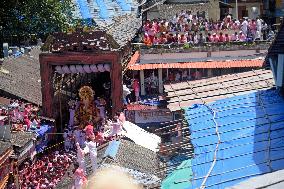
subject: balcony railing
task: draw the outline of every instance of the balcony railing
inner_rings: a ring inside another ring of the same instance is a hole
[[[143,43],[133,43],[134,49],[141,51],[141,53],[162,53],[187,52],[204,52],[213,51],[211,52],[218,51],[225,51],[246,50],[267,50],[271,44],[271,41],[256,41],[252,42],[238,42],[216,43],[207,43],[207,42],[200,44],[188,44],[190,43],[180,44],[175,43],[167,44],[158,44],[156,45],[148,46]]]

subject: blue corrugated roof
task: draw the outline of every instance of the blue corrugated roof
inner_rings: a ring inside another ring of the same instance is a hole
[[[220,135],[220,143],[217,152],[217,161],[205,184],[209,188],[224,188],[240,182],[250,177],[282,169],[284,168],[284,100],[275,90],[267,90],[217,101],[209,106],[204,105],[200,105],[195,108],[186,110],[186,117],[190,125],[191,137],[195,152],[195,157],[192,161],[192,166],[193,176],[192,185],[188,188],[195,188],[200,187],[212,164],[215,150],[218,142],[218,138],[216,132],[216,125],[214,121],[216,121],[218,128],[218,132]],[[216,114],[214,119],[214,111]]]
[[[185,117],[189,123],[191,134],[191,141],[194,146],[195,157],[191,160],[193,176],[190,185],[186,188],[191,189],[200,188],[207,174],[210,173],[205,183],[206,188],[221,189],[234,185],[251,177],[278,170],[284,169],[284,99],[274,90],[266,90],[216,101],[216,102],[206,105],[199,105],[185,109]],[[215,150],[216,152],[216,163],[213,164]],[[217,125],[220,140],[216,133],[216,127]],[[211,173],[209,170],[212,165],[214,165]],[[218,141],[220,141],[217,149],[216,148]]]

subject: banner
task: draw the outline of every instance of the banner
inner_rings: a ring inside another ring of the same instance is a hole
[[[145,110],[135,111],[135,123],[146,123],[163,122],[171,121],[173,120],[173,116],[172,112],[168,109],[156,109],[154,110]]]

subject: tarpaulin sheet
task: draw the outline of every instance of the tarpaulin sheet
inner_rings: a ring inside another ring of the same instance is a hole
[[[49,133],[52,129],[52,127],[48,125],[41,125],[40,128],[34,130],[34,131],[36,134],[36,136],[41,138],[42,137],[47,133]]]
[[[189,159],[184,161],[176,168],[177,169],[170,174],[162,181],[161,188],[164,189],[183,189],[189,186],[190,184],[190,180],[192,176],[191,165],[191,160]]]
[[[234,97],[216,101],[216,102],[206,105],[199,105],[186,109],[185,116],[189,124],[189,128],[191,132],[191,141],[194,146],[195,157],[191,162],[193,177],[190,184],[186,188],[191,189],[200,188],[205,177],[208,173],[213,161],[215,149],[218,142],[218,138],[216,132],[216,125],[213,120],[217,121],[218,132],[220,135],[220,142],[217,152],[217,160],[208,178],[205,183],[206,188],[221,189],[234,185],[251,177],[282,169],[284,168],[284,99],[274,90],[267,90]],[[214,112],[216,113],[214,119]]]
[[[89,9],[87,0],[77,0],[77,4],[79,7],[83,22],[84,23],[88,25],[92,25],[92,16]]]

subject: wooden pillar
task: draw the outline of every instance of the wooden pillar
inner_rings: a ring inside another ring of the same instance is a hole
[[[162,72],[162,68],[159,68],[158,70],[158,74],[159,88],[159,93],[162,94],[163,92],[163,83]]]
[[[145,95],[145,85],[144,74],[144,70],[140,70],[140,81],[141,95]]]
[[[42,100],[43,115],[47,117],[54,118],[55,118],[55,115],[53,113],[53,106],[52,108],[53,100],[53,88],[52,77],[53,79],[52,67],[47,61],[45,57],[40,55],[40,63],[41,81]]]
[[[123,95],[123,91],[122,72],[122,67],[120,62],[119,55],[115,55],[112,55],[112,61],[111,76],[111,83],[112,89],[111,93],[112,105],[112,115],[115,115],[116,112],[121,110],[123,106],[123,101],[122,97]]]

